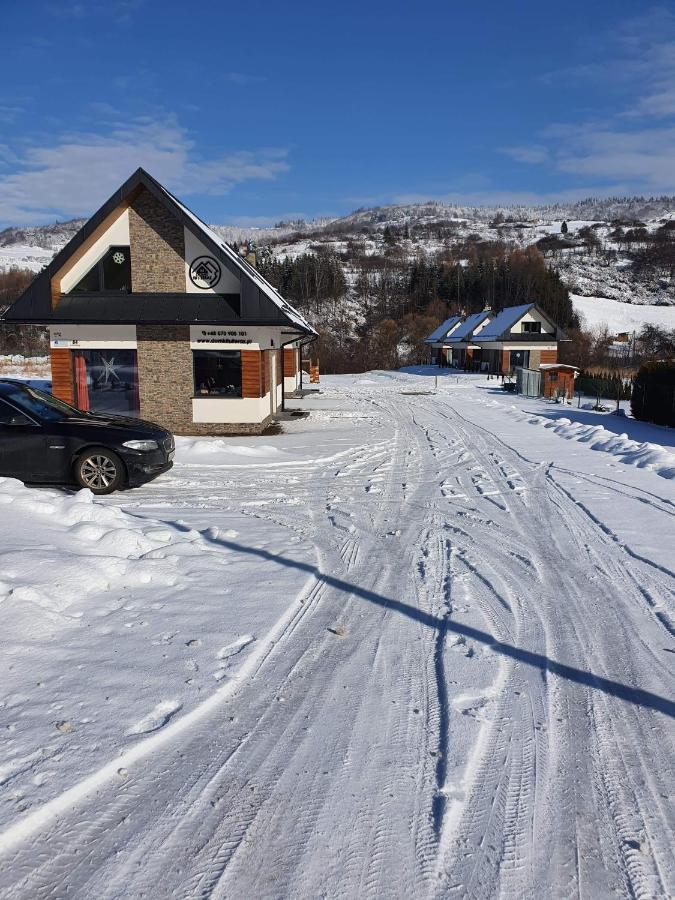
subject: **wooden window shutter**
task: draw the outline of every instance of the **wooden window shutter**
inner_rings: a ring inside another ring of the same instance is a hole
[[[52,392],[54,396],[61,400],[70,404],[74,404],[74,394],[72,352],[68,349],[50,349],[52,381]]]
[[[261,392],[262,382],[262,366],[263,354],[257,350],[241,350],[241,356],[242,378],[242,396],[245,398],[255,398],[263,396]]]

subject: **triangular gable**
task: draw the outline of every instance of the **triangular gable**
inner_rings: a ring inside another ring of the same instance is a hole
[[[458,326],[462,319],[462,316],[454,316],[447,319],[425,339],[425,343],[433,343],[441,341],[454,329]]]
[[[529,303],[502,309],[480,334],[480,341],[496,341],[505,337],[518,322],[528,313],[533,310],[550,326],[551,330],[550,334],[554,336],[562,333],[552,320],[540,309],[533,303]]]
[[[190,210],[143,169],[139,168],[103,205],[85,224],[71,240],[54,258],[2,317],[7,321],[49,323],[63,320],[54,308],[52,293],[52,281],[78,253],[82,253],[111,223],[119,212],[130,206],[144,187],[175,216],[212,253],[214,257],[240,280],[241,308],[256,310],[256,321],[277,321],[309,334],[317,334],[303,316],[282,298],[279,294],[259,273],[236,253]],[[195,311],[184,310],[185,321],[202,321]],[[208,321],[215,323],[219,321],[213,314],[214,304],[197,304],[201,309],[212,308],[211,317]],[[226,303],[222,308],[226,321],[232,321],[232,310]],[[175,303],[180,303],[180,293],[171,297]],[[72,310],[76,304],[72,301],[66,304]],[[60,302],[70,295],[65,294]]]
[[[475,313],[468,316],[460,326],[453,331],[451,335],[447,338],[448,342],[461,342],[470,340],[477,329],[491,318],[492,314],[491,310],[482,310],[481,312]]]

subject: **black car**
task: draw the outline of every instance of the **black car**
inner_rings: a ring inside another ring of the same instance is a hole
[[[83,412],[34,387],[7,379],[0,379],[0,475],[14,477],[30,483],[76,483],[96,494],[107,494],[123,486],[137,486],[172,468],[175,447],[173,435],[155,424],[137,419],[118,416]]]

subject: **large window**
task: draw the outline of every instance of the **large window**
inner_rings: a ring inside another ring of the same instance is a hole
[[[193,352],[195,397],[209,396],[242,397],[241,351],[220,351],[200,350]]]
[[[83,411],[87,411],[135,416],[139,414],[137,354],[135,350],[112,349],[112,350],[91,350],[79,351],[74,354],[74,364],[76,399],[76,406]]]
[[[130,248],[125,246],[111,246],[106,253],[80,281],[73,289],[74,292],[86,292],[113,291],[130,292],[131,286]]]

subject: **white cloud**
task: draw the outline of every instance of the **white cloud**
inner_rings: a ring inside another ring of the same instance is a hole
[[[90,214],[141,165],[155,177],[178,195],[224,195],[236,185],[251,180],[270,180],[287,171],[286,150],[275,148],[237,152],[206,158],[198,155],[185,130],[172,118],[160,121],[145,118],[113,126],[107,135],[77,133],[63,136],[50,146],[32,146],[19,157],[14,159],[11,173],[0,175],[0,222],[8,224],[26,224],[43,222],[51,219]]]
[[[574,136],[570,135],[564,142],[557,155],[556,168],[562,172],[607,179],[621,179],[631,185],[639,192],[656,193],[675,193],[675,126],[658,128],[647,128],[634,131],[610,129],[579,128]]]
[[[663,7],[655,7],[636,18],[624,21],[610,33],[593,36],[594,57],[590,63],[575,66],[546,76],[547,82],[566,84],[571,80],[592,83],[595,90],[605,85],[623,96],[623,107],[612,113],[603,112],[602,120],[551,125],[536,136],[537,143],[526,143],[503,150],[511,157],[527,164],[549,163],[550,171],[577,176],[577,180],[592,179],[605,195],[610,185],[624,185],[623,193],[646,194],[675,193],[675,13]],[[587,187],[580,189],[589,194],[593,192]]]
[[[519,162],[531,164],[543,163],[549,158],[549,152],[547,148],[540,144],[532,144],[530,145],[506,147],[502,148],[501,152]]]

